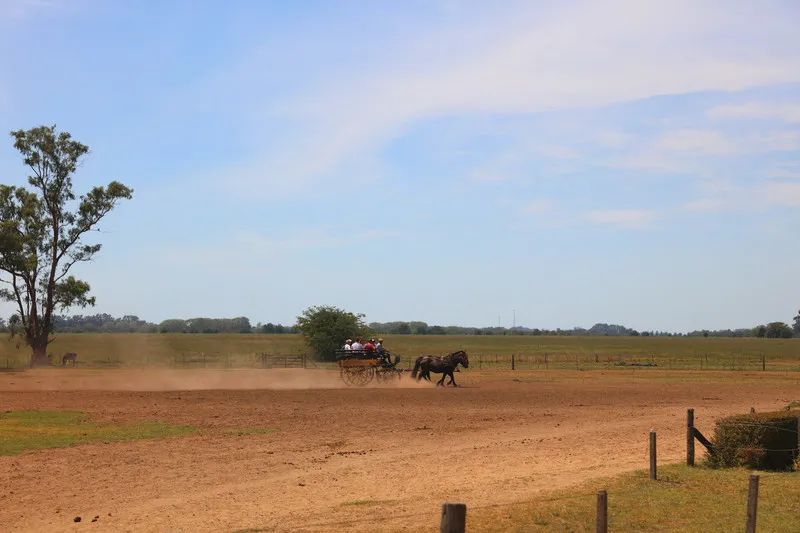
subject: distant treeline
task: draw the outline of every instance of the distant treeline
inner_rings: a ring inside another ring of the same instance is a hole
[[[698,330],[687,333],[679,333],[650,330],[638,331],[621,325],[598,323],[587,329],[578,327],[570,329],[546,329],[522,327],[507,328],[503,327],[488,327],[478,328],[474,327],[429,325],[424,322],[416,321],[402,322],[404,321],[382,323],[374,322],[369,324],[369,328],[376,333],[383,334],[446,335],[520,335],[543,336],[620,336],[699,337],[748,337],[789,338],[800,335],[800,311],[793,327],[781,322],[775,322],[750,328],[715,330]]]
[[[570,329],[551,329],[531,328],[520,326],[511,328],[501,327],[474,327],[429,325],[425,322],[415,321],[405,322],[404,321],[380,323],[374,321],[367,326],[376,333],[385,334],[443,335],[519,335],[542,336],[643,336],[668,336],[681,335],[668,332],[641,332],[619,325],[600,323],[596,324],[589,329],[577,327]]]
[[[248,317],[224,318],[210,318],[202,317],[186,319],[171,319],[165,320],[158,324],[143,320],[134,315],[126,315],[119,318],[104,313],[91,315],[54,316],[54,331],[69,333],[210,333],[297,333],[296,327],[269,323],[252,326]],[[0,328],[7,330],[5,322],[0,318]]]
[[[748,337],[783,338],[800,337],[800,311],[792,327],[782,322],[775,322],[750,328],[715,330],[697,330],[686,333],[677,333],[661,331],[640,331],[615,324],[597,323],[590,328],[554,329],[531,328],[520,326],[512,328],[498,327],[475,327],[431,325],[421,321],[371,322],[367,327],[376,334],[443,335],[519,335],[542,336],[631,336]],[[119,333],[250,333],[281,334],[298,333],[297,325],[288,326],[270,323],[252,325],[248,317],[222,318],[211,318],[169,319],[157,324],[143,320],[134,315],[125,315],[119,319],[105,313],[92,315],[54,316],[54,332]],[[0,330],[7,331],[6,322],[0,318]]]

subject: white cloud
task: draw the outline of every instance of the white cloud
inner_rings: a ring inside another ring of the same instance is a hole
[[[594,136],[593,141],[597,144],[611,148],[620,148],[630,144],[634,140],[633,136],[620,130],[612,130],[603,130],[599,132]]]
[[[694,200],[686,203],[683,207],[685,210],[697,212],[718,212],[724,210],[729,207],[729,203],[725,200],[721,198],[701,198],[703,199]]]
[[[265,139],[265,154],[248,164],[260,169],[282,168],[282,180],[317,180],[348,160],[377,149],[385,142],[421,120],[444,115],[524,113],[601,106],[659,95],[712,90],[738,90],[753,86],[800,81],[800,39],[786,13],[764,13],[746,6],[732,7],[725,3],[619,1],[581,3],[549,9],[527,5],[496,20],[475,19],[473,27],[445,28],[428,35],[412,35],[406,56],[386,58],[385,67],[366,72],[357,66],[352,72],[342,68],[334,77],[297,94],[291,102],[279,102],[279,119],[298,124],[303,135],[274,144]],[[731,149],[722,139],[710,137],[672,139],[673,147],[681,146],[720,153]],[[259,71],[258,65],[251,65],[250,71]],[[247,112],[260,108],[257,102]],[[470,40],[472,33],[481,37]]]
[[[685,203],[681,208],[687,211],[713,213],[718,212],[733,212],[744,213],[768,209],[775,206],[800,207],[800,182],[773,180],[744,186],[721,182],[707,183],[704,187],[705,196]]]
[[[795,161],[791,162],[787,162],[775,166],[767,172],[768,176],[779,178],[800,179],[800,161]]]
[[[222,242],[209,241],[201,243],[170,247],[152,255],[170,266],[183,266],[195,268],[200,265],[209,270],[217,269],[243,271],[256,271],[263,270],[271,264],[292,255],[334,249],[347,249],[380,239],[397,237],[392,233],[377,229],[349,230],[338,233],[313,229],[307,229],[279,237],[253,232],[240,232],[227,238]]]
[[[523,207],[521,211],[525,214],[534,215],[539,215],[548,213],[553,210],[553,202],[548,199],[538,199],[529,202],[525,205]]]
[[[765,187],[765,196],[768,202],[773,204],[794,207],[800,207],[800,183],[784,182],[776,182],[768,182]]]
[[[617,210],[603,210],[591,211],[585,215],[585,219],[591,223],[605,225],[614,225],[628,228],[639,229],[645,228],[649,226],[657,216],[656,212],[652,210],[640,209],[621,209]]]
[[[784,130],[755,134],[742,131],[723,132],[709,129],[680,129],[665,132],[655,140],[614,159],[608,164],[613,167],[662,172],[689,174],[699,177],[708,177],[712,170],[705,159],[749,155],[773,152],[787,152],[800,150],[800,131]]]
[[[682,129],[667,132],[661,138],[656,141],[652,147],[654,151],[676,152],[700,155],[727,155],[736,152],[737,148],[735,143],[719,132],[711,130]]]
[[[3,0],[0,4],[0,23],[4,21],[13,22],[22,19],[41,15],[42,13],[51,12],[55,9],[63,7],[65,3],[59,0]]]
[[[740,147],[740,151],[753,153],[758,152],[783,151],[791,151],[800,150],[800,131],[777,131],[746,138]]]
[[[725,105],[714,107],[707,112],[707,116],[712,119],[770,119],[783,121],[791,123],[800,123],[800,103],[781,103],[759,102],[748,102],[750,103]]]

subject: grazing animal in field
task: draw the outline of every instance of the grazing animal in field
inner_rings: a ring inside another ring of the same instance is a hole
[[[454,377],[454,372],[460,363],[465,369],[469,367],[468,355],[465,351],[461,350],[442,357],[432,356],[421,356],[417,358],[412,373],[412,378],[416,378],[418,381],[424,378],[431,382],[430,372],[439,373],[443,374],[441,379],[437,382],[437,386],[444,386],[445,377],[449,376],[450,380],[448,384],[457,387]]]
[[[70,352],[66,353],[62,356],[62,367],[65,367],[68,361],[72,361],[72,366],[76,366],[77,357],[77,353]]]

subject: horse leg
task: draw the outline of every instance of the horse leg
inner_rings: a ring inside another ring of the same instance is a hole
[[[448,373],[444,372],[443,371],[442,378],[437,382],[437,386],[443,386],[444,388],[444,381]]]
[[[454,387],[458,387],[454,379],[454,374],[452,370],[449,372],[450,380],[450,385],[452,385]]]

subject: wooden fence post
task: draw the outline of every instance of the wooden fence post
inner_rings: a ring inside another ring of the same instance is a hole
[[[607,497],[607,491],[602,490],[597,492],[597,501],[596,524],[596,533],[607,533],[608,529]]]
[[[650,480],[657,480],[657,461],[656,438],[656,431],[651,429],[649,436],[649,458],[650,462],[649,477]]]
[[[687,466],[694,466],[695,462],[694,423],[694,409],[687,409],[687,435],[686,462]]]
[[[766,361],[765,356],[763,353],[761,358],[762,366],[762,371],[765,371],[766,369]]]
[[[444,503],[442,506],[441,520],[440,525],[440,533],[464,533],[466,528],[466,505],[462,503]]]
[[[548,367],[548,355],[546,352],[544,355],[544,360],[545,368],[547,371]]]
[[[515,355],[513,352],[511,355],[511,369],[514,370],[515,370]]]
[[[758,502],[759,475],[751,474],[749,477],[748,500],[747,505],[747,516],[746,533],[755,533],[756,529],[757,501]]]

